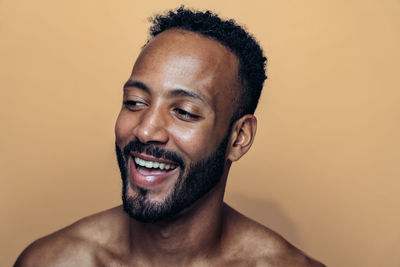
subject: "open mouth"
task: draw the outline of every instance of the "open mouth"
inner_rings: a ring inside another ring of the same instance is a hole
[[[136,169],[137,169],[139,173],[141,173],[145,175],[154,174],[152,175],[159,174],[163,174],[173,170],[178,166],[176,164],[160,162],[158,161],[151,161],[142,159],[138,157],[134,157],[134,161],[136,165]]]
[[[178,164],[173,162],[162,159],[155,158],[145,155],[136,155],[136,153],[130,155],[131,172],[134,183],[145,188],[160,184],[176,173],[179,168]]]

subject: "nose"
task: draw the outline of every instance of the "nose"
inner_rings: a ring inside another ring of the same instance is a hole
[[[159,108],[155,107],[150,107],[150,108],[142,112],[142,117],[141,115],[140,121],[136,127],[135,127],[133,132],[136,138],[143,143],[153,143],[164,144],[168,142],[169,138],[168,132],[166,128],[166,124],[165,111],[164,115]]]

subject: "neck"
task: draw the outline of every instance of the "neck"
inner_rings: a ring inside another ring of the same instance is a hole
[[[223,198],[226,181],[226,175],[224,175],[219,184],[199,200],[193,205],[170,220],[156,223],[142,223],[132,219],[130,225],[131,254],[137,259],[142,259],[153,266],[162,261],[165,265],[183,265],[201,258],[209,257],[218,252],[222,230],[223,212]]]

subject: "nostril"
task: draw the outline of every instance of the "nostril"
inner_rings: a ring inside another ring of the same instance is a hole
[[[150,144],[150,143],[157,144],[163,144],[167,143],[169,138],[167,130],[163,127],[140,127],[140,126],[135,129],[134,133],[137,139],[143,143]]]

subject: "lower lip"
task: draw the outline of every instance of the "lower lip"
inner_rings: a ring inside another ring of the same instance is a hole
[[[149,175],[144,175],[138,172],[138,171],[132,157],[129,157],[129,162],[132,180],[137,186],[148,189],[151,188],[155,187],[161,184],[170,178],[175,174],[178,172],[178,167],[171,171],[169,171],[163,174]]]

